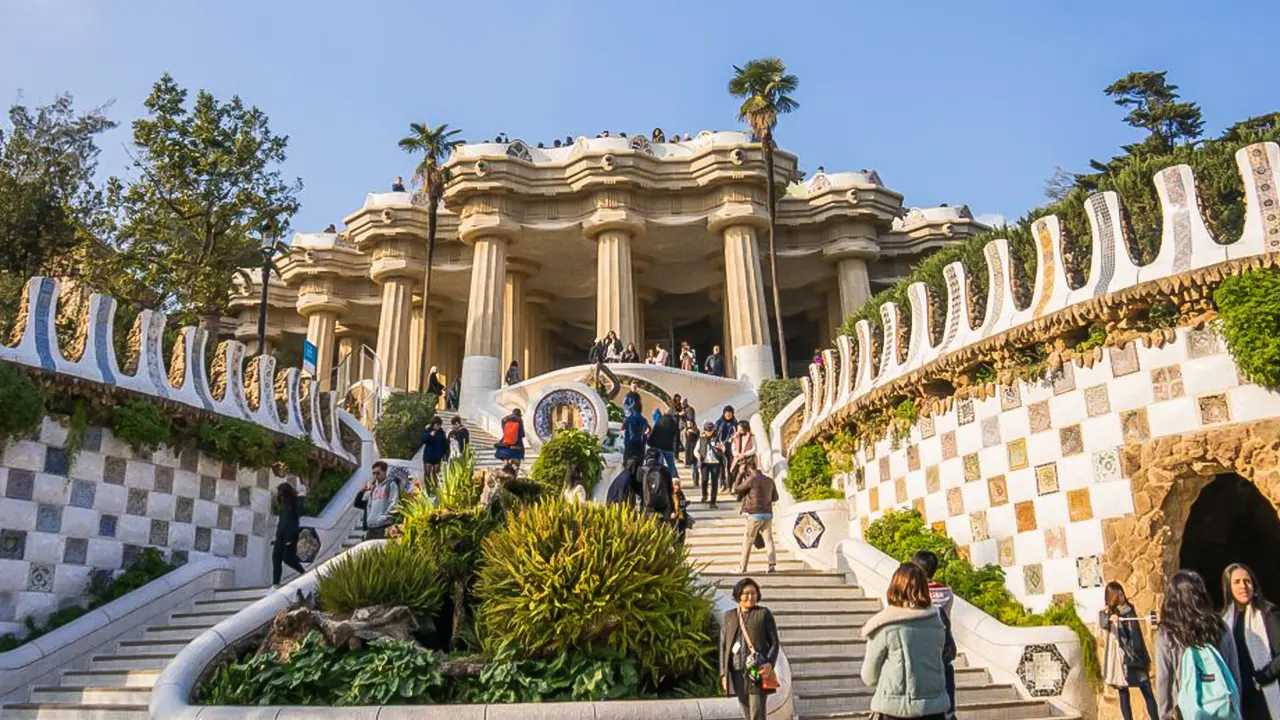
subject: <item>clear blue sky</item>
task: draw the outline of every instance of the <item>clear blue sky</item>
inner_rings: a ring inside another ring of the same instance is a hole
[[[395,174],[409,175],[413,161],[395,146],[410,121],[448,122],[474,141],[501,132],[533,142],[601,131],[646,132],[655,126],[680,133],[736,126],[735,103],[724,90],[732,65],[756,56],[779,55],[800,78],[798,113],[783,119],[778,141],[799,156],[805,170],[873,168],[912,205],[968,203],[974,211],[1015,217],[1043,201],[1043,183],[1057,164],[1074,170],[1138,137],[1101,89],[1131,69],[1167,69],[1186,97],[1202,104],[1210,133],[1239,118],[1280,109],[1274,39],[1280,13],[1276,0],[1061,2],[1022,0],[1003,2],[709,2],[575,2],[281,1],[4,0],[0,5],[0,100],[39,103],[67,90],[84,106],[115,100],[111,113],[123,126],[104,140],[103,171],[123,172],[128,121],[139,115],[152,82],[167,70],[188,89],[206,88],[222,98],[234,93],[268,112],[274,130],[291,136],[286,174],[302,177],[306,186],[294,228],[318,229],[357,208],[369,189],[384,189]]]

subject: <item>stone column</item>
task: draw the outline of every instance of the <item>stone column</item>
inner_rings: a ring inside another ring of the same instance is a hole
[[[776,376],[767,321],[764,287],[755,227],[749,224],[729,224],[722,229],[724,245],[726,288],[725,306],[728,312],[736,377],[750,380],[755,386],[767,378]]]
[[[422,353],[423,320],[422,311],[422,301],[420,297],[414,300],[410,323],[408,379],[407,389],[411,392],[418,392],[421,388],[420,378],[423,358]]]
[[[596,332],[598,337],[604,337],[609,331],[613,330],[624,343],[637,341],[636,320],[636,301],[631,246],[632,234],[628,229],[615,228],[600,231],[595,238],[597,245],[597,263]]]
[[[411,333],[412,279],[400,276],[386,278],[383,284],[382,301],[377,344],[377,352],[382,368],[382,382],[388,387],[404,390],[408,388]]]
[[[503,323],[503,338],[501,372],[505,375],[507,369],[513,360],[519,363],[522,378],[528,378],[528,373],[524,366],[524,357],[527,341],[527,281],[539,269],[536,264],[517,258],[508,258],[506,269],[503,303],[504,310]]]
[[[461,370],[464,327],[461,323],[441,322],[439,328],[437,339],[439,350],[439,360],[434,362],[445,376],[447,385],[451,383]]]
[[[839,333],[846,316],[841,293],[837,290],[826,294],[826,322],[829,334],[823,338],[824,348],[828,346]]]
[[[467,417],[487,393],[500,387],[502,372],[501,366],[504,319],[504,300],[507,254],[507,240],[499,235],[481,235],[473,239],[473,256],[466,331],[465,352],[461,370],[462,384],[460,408],[463,415]]]
[[[860,257],[842,257],[837,263],[840,305],[843,317],[853,314],[871,295],[868,271],[866,261]]]
[[[525,345],[521,361],[524,377],[529,378],[546,372],[547,368],[541,356],[542,346],[545,342],[542,326],[549,306],[553,298],[549,293],[538,291],[529,291],[526,296],[524,339]]]
[[[721,307],[721,335],[718,343],[721,349],[721,354],[724,359],[726,377],[734,377],[733,348],[730,327],[731,325],[728,304],[724,302],[725,292],[724,286],[717,286],[708,293],[712,303]],[[705,362],[705,356],[698,361]]]
[[[420,391],[423,365],[428,369],[434,365],[439,369],[439,346],[438,339],[441,314],[450,304],[447,298],[437,297],[433,295],[426,319],[427,344],[424,352],[423,343],[423,321],[421,300],[416,301],[412,323],[412,338],[410,352],[410,371],[409,386],[411,391]]]
[[[332,387],[332,380],[335,337],[334,334],[337,321],[337,314],[329,310],[312,311],[308,317],[307,340],[316,346],[317,350],[316,369],[316,378],[322,391],[329,391]]]

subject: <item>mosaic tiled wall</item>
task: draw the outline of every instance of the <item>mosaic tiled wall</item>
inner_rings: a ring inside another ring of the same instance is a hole
[[[1109,350],[1091,367],[1067,364],[1059,374],[1038,383],[1000,386],[994,398],[958,401],[947,414],[921,419],[908,438],[897,445],[886,439],[857,454],[857,470],[845,480],[853,535],[861,536],[867,525],[890,509],[917,508],[931,526],[953,538],[975,564],[997,563],[1004,568],[1010,592],[1036,611],[1046,608],[1056,596],[1071,595],[1086,608],[1101,607],[1105,578],[1101,577],[1102,520],[1134,512],[1127,467],[1122,467],[1119,447],[1153,438],[1280,414],[1280,395],[1243,382],[1220,337],[1210,329],[1183,329],[1175,342],[1154,349],[1135,343]]]
[[[82,449],[72,461],[64,447],[68,430],[47,417],[34,437],[6,444],[0,468],[0,634],[19,631],[21,620],[31,615],[42,621],[50,612],[80,600],[93,576],[117,573],[147,546],[156,547],[175,565],[208,555],[230,558],[236,565],[237,576],[258,577],[269,566],[270,534],[275,531],[270,502],[271,487],[283,480],[266,470],[249,470],[216,461],[192,449],[176,455],[166,448],[149,454],[138,454],[104,428],[88,428]]]

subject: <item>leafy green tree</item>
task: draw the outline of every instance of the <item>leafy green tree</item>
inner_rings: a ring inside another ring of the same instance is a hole
[[[775,145],[773,133],[777,125],[779,115],[790,113],[800,106],[790,95],[798,89],[799,79],[793,74],[788,74],[781,58],[752,59],[742,67],[734,66],[734,75],[728,86],[728,93],[743,100],[738,111],[739,120],[746,122],[763,146],[766,164],[767,202],[769,221],[769,252],[773,307],[780,354],[782,378],[788,378],[786,342],[780,305],[776,266],[775,236],[777,195],[774,173],[774,155]]]
[[[105,269],[114,282],[113,293],[164,309],[184,324],[200,318],[207,329],[215,329],[228,304],[236,276],[246,277],[242,267],[262,264],[258,248],[262,235],[280,237],[288,228],[287,218],[297,211],[301,180],[284,181],[279,167],[285,160],[288,137],[272,133],[266,114],[235,96],[221,103],[208,91],[199,91],[189,107],[187,91],[166,74],[157,81],[144,104],[149,116],[133,121],[133,179],[126,184],[116,180],[109,185],[108,196],[118,224],[118,252]]]
[[[1095,190],[1100,175],[1119,172],[1133,160],[1172,152],[1177,146],[1191,143],[1202,135],[1203,119],[1200,107],[1194,102],[1181,101],[1177,86],[1167,82],[1167,71],[1134,71],[1109,85],[1104,91],[1119,106],[1130,109],[1124,120],[1131,126],[1147,130],[1150,134],[1140,142],[1122,146],[1125,153],[1105,162],[1091,160],[1090,165],[1099,175],[1078,175],[1079,184],[1091,191]]]
[[[399,141],[399,147],[409,153],[421,153],[422,159],[415,170],[414,181],[420,185],[419,198],[425,199],[428,210],[428,255],[424,279],[423,300],[423,328],[427,327],[437,227],[438,206],[451,173],[444,165],[454,148],[464,142],[454,137],[461,131],[449,129],[447,123],[433,127],[426,123],[410,123],[410,134]],[[426,356],[429,333],[423,332],[423,345],[419,350],[422,354],[420,385],[420,392],[425,395],[428,389],[427,375],[430,364]]]

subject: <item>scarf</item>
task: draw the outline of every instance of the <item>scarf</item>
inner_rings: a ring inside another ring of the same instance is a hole
[[[1269,665],[1272,659],[1272,653],[1262,613],[1250,604],[1247,608],[1244,620],[1247,649],[1255,669],[1260,669]],[[1274,718],[1280,718],[1280,683],[1272,682],[1262,688],[1270,716]],[[1233,628],[1236,614],[1235,602],[1230,602],[1223,616],[1229,628]],[[1252,678],[1241,678],[1241,682],[1253,682]]]

